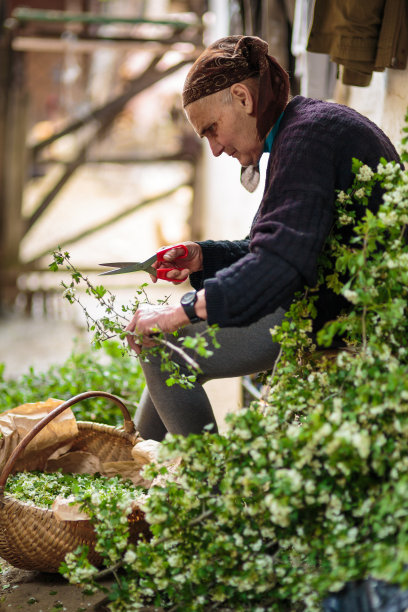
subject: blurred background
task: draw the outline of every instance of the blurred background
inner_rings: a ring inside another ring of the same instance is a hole
[[[374,0],[368,16],[360,9],[345,11],[346,2],[315,0],[1,0],[0,9],[0,362],[5,363],[5,377],[17,377],[31,366],[40,370],[66,359],[75,344],[86,347],[89,343],[82,311],[61,298],[62,273],[49,272],[52,251],[59,246],[68,251],[75,266],[97,284],[98,263],[111,260],[144,260],[164,245],[196,239],[238,239],[245,236],[262,195],[261,189],[250,195],[239,184],[240,167],[231,158],[212,159],[208,146],[195,137],[182,112],[180,94],[187,70],[206,45],[227,34],[256,34],[269,42],[270,51],[289,71],[292,95],[299,94],[347,104],[374,120],[398,146],[408,102],[406,2],[402,1]],[[364,60],[364,78],[350,78],[349,58],[342,58],[334,47],[336,37],[352,35],[357,22],[359,36],[370,43],[371,55]],[[240,380],[210,382],[207,388],[220,419],[243,401]],[[149,279],[142,273],[103,279],[123,304],[131,300],[137,286]],[[177,301],[187,289],[160,282],[146,290],[152,302],[166,298]],[[312,42],[314,32],[326,34],[327,47],[316,49]],[[265,155],[260,170],[265,173]]]

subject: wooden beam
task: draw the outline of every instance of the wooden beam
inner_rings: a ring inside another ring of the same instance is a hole
[[[0,38],[0,257],[2,253],[2,246],[4,233],[5,213],[5,200],[4,185],[6,178],[7,148],[6,143],[7,114],[10,79],[10,60],[11,48],[10,33],[5,30],[3,34]]]
[[[121,156],[87,157],[86,162],[88,164],[102,164],[106,163],[113,164],[143,164],[169,162],[183,162],[190,163],[194,162],[195,157],[188,153],[182,151],[175,154],[169,155],[162,155],[149,157],[133,155],[125,157]],[[69,165],[70,162],[55,158],[42,158],[36,163],[43,164]]]
[[[32,36],[17,36],[13,41],[13,50],[17,51],[28,52],[65,53],[68,51],[74,51],[77,53],[91,53],[103,49],[127,51],[132,51],[147,50],[156,53],[172,50],[176,50],[181,52],[185,51],[191,57],[194,52],[198,55],[202,51],[203,47],[194,45],[194,49],[189,48],[194,43],[189,41],[171,40],[164,39],[163,41],[156,39],[150,41],[141,39],[108,39],[97,37],[92,39],[78,38],[74,40],[59,38]]]
[[[26,125],[27,97],[24,80],[24,55],[14,53],[11,48],[11,33],[5,32],[0,39],[0,108],[1,112],[0,127],[0,280],[0,308],[5,309],[12,305],[17,291],[16,280],[18,275],[19,259],[19,247],[23,233],[22,202],[23,187],[26,179]]]
[[[180,65],[180,63],[163,72],[158,72],[153,69],[160,59],[160,57],[156,57],[145,71],[139,78],[135,80],[131,89],[120,96],[87,116],[87,123],[92,119],[97,120],[97,128],[93,135],[81,149],[74,160],[68,163],[64,174],[56,184],[37,206],[34,212],[25,224],[24,235],[29,231],[47,209],[61,189],[72,175],[85,159],[87,150],[94,140],[101,135],[113,121],[117,115],[132,97],[147,87],[175,71]],[[49,144],[62,135],[69,133],[67,130],[71,131],[82,126],[85,118],[69,126],[55,135],[39,144],[45,146],[45,141]]]
[[[31,150],[34,155],[47,146],[61,137],[73,132],[87,124],[94,119],[99,120],[106,114],[110,114],[114,108],[118,112],[126,105],[129,100],[149,87],[177,71],[182,67],[191,62],[191,58],[182,60],[177,64],[162,72],[154,68],[162,57],[156,56],[142,75],[130,82],[128,89],[122,94],[113,100],[91,111],[81,118],[72,122],[59,131],[48,138],[41,141],[31,146]]]
[[[6,235],[4,236],[6,253],[2,253],[6,263],[11,257],[12,263],[17,263],[19,259],[19,245],[22,235],[23,222],[22,217],[22,206],[23,192],[26,179],[26,142],[27,119],[28,99],[24,81],[24,57],[20,54],[13,54],[13,81],[10,89],[6,136],[7,148],[7,174],[5,182],[5,191],[8,211],[6,227]]]
[[[199,25],[198,19],[191,20],[190,18],[186,19],[149,19],[137,17],[127,17],[102,14],[97,14],[85,12],[79,13],[68,11],[40,9],[34,9],[23,7],[14,9],[12,13],[11,17],[21,22],[35,22],[37,21],[49,23],[76,23],[89,24],[110,25],[116,23],[135,25],[142,25],[146,24],[158,26],[168,26],[179,30],[183,30],[192,25]]]
[[[30,230],[46,210],[80,165],[84,164],[86,157],[86,153],[89,145],[88,141],[80,150],[72,161],[68,162],[65,167],[64,171],[62,175],[51,189],[37,206],[33,214],[26,220],[24,230],[24,236]]]
[[[29,148],[34,156],[45,147],[51,144],[60,138],[83,127],[92,121],[96,120],[100,120],[103,115],[110,114],[110,110],[116,106],[120,109],[123,107],[122,98],[128,101],[127,97],[135,88],[137,96],[139,92],[138,88],[140,81],[144,79],[150,70],[153,70],[162,57],[161,55],[156,55],[142,74],[131,82],[129,89],[127,92],[92,110],[79,119],[72,121],[60,130],[47,138],[30,146]]]
[[[156,203],[161,200],[169,197],[175,193],[181,188],[187,186],[192,187],[189,182],[180,184],[169,190],[147,199],[135,205],[133,205],[127,208],[120,213],[113,216],[101,223],[75,235],[66,238],[57,245],[49,248],[24,264],[26,268],[37,264],[44,257],[49,255],[54,251],[66,245],[75,243],[87,237],[92,234],[108,227],[120,220],[141,209],[149,205]]]

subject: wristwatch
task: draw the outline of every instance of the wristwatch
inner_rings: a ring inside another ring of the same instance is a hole
[[[194,306],[197,300],[197,293],[194,289],[184,294],[181,298],[180,302],[191,323],[196,323],[204,320],[196,314]]]

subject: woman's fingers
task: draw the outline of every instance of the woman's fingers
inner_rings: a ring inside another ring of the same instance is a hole
[[[163,256],[163,260],[170,262],[175,260],[182,256],[184,256],[185,252],[182,248],[173,247],[168,250]]]
[[[125,329],[126,332],[129,332],[126,337],[127,342],[129,347],[133,350],[138,354],[140,354],[141,350],[141,346],[140,345],[136,343],[135,337],[133,334],[135,330],[136,323],[135,320],[135,315],[132,320]]]
[[[150,306],[146,306],[142,305],[134,314],[132,320],[124,330],[129,333],[126,335],[128,346],[138,354],[140,354],[143,347],[152,347],[158,343],[153,339],[158,327],[156,323],[157,315],[161,310]]]
[[[173,280],[173,279],[179,282],[182,281],[186,280],[189,276],[189,269],[185,268],[181,269],[175,268],[167,272],[166,276],[168,280]]]
[[[170,333],[178,329],[189,321],[183,309],[180,305],[175,306],[171,305],[156,305],[140,305],[133,316],[132,320],[125,329],[127,333],[127,341],[129,346],[139,354],[142,347],[151,347],[157,344],[155,336],[158,332]]]

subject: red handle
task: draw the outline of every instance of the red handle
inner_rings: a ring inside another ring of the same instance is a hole
[[[179,283],[184,282],[185,279],[178,280],[180,279],[167,278],[167,273],[175,269],[181,269],[183,268],[178,266],[174,265],[170,267],[161,267],[157,268],[157,278],[163,280],[170,282]],[[157,252],[157,261],[160,263],[164,263],[168,264],[168,262],[164,262],[163,258],[165,253],[170,250],[176,248],[183,250],[183,254],[177,257],[177,260],[184,258],[188,255],[188,250],[186,246],[181,244],[161,249]]]

